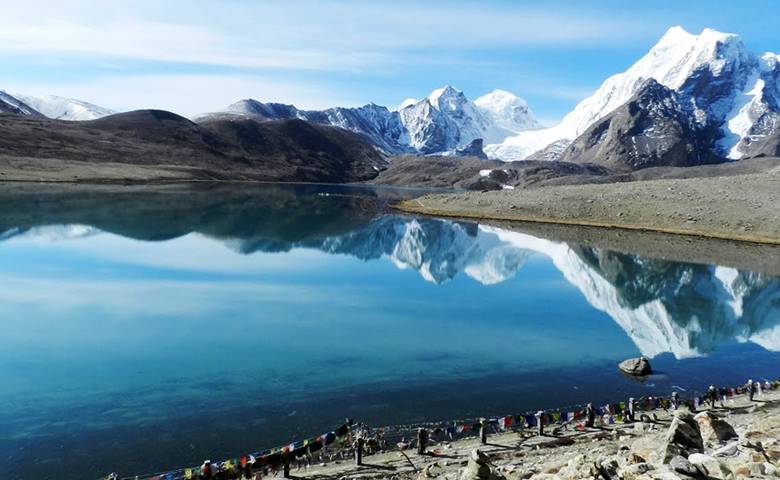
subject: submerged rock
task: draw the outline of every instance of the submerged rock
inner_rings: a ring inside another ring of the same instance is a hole
[[[618,366],[620,370],[627,374],[635,376],[646,376],[652,373],[652,369],[649,361],[646,357],[642,356],[643,357],[627,359],[621,362]]]

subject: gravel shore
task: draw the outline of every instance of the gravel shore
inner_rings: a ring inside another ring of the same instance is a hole
[[[765,392],[752,403],[743,395],[711,409],[705,407],[693,422],[700,425],[702,452],[676,457],[674,461],[664,461],[670,443],[675,443],[675,416],[672,412],[658,411],[654,420],[629,424],[619,424],[586,431],[568,430],[555,435],[537,436],[529,432],[512,432],[490,435],[486,445],[481,445],[476,437],[452,442],[433,443],[428,455],[417,455],[411,451],[383,453],[366,457],[362,467],[355,466],[353,461],[343,460],[292,471],[293,478],[346,479],[371,479],[390,478],[400,480],[438,478],[443,480],[500,479],[564,480],[580,478],[602,478],[632,480],[710,478],[722,479],[759,478],[777,478],[780,465],[780,390]],[[724,422],[733,427],[731,436]],[[477,448],[482,453],[481,457],[474,453]]]
[[[765,173],[719,177],[651,180],[621,183],[554,186],[489,192],[471,192],[427,195],[420,198],[399,203],[396,207],[405,212],[474,219],[518,221],[614,228],[649,231],[780,245],[780,167]]]

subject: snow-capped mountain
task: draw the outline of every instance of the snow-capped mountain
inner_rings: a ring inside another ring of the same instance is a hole
[[[67,98],[51,95],[40,97],[16,94],[14,96],[44,115],[49,118],[62,120],[79,121],[93,120],[117,113],[113,111],[87,102],[71,98]]]
[[[596,122],[630,100],[650,78],[675,92],[683,111],[706,138],[713,153],[735,159],[760,153],[775,153],[760,150],[768,148],[761,140],[776,136],[780,127],[780,108],[778,56],[770,53],[759,56],[749,52],[738,36],[705,29],[698,35],[690,34],[680,27],[672,27],[649,52],[626,71],[608,78],[593,95],[580,102],[556,127],[540,130],[523,132],[500,143],[485,147],[489,156],[506,160],[524,159],[556,142],[571,142]]]
[[[1,90],[0,91],[0,113],[8,113],[22,115],[41,117],[43,115],[25,102],[16,98]]]
[[[497,89],[492,92],[477,98],[474,102],[475,106],[480,110],[491,120],[493,125],[508,132],[517,133],[524,131],[538,129],[542,127],[531,111],[525,100],[507,91]]]
[[[530,128],[539,128],[538,123],[524,100],[508,92],[498,90],[479,98],[477,102],[472,102],[461,92],[449,85],[435,90],[422,100],[407,99],[394,110],[373,103],[357,108],[336,107],[321,111],[301,110],[292,105],[259,102],[252,99],[243,100],[229,106],[222,111],[196,117],[196,121],[201,122],[234,116],[243,116],[261,120],[297,118],[346,129],[366,135],[380,148],[388,153],[415,153],[428,154],[448,152],[453,154],[470,146],[475,139],[483,139],[484,143],[499,142],[507,137]]]

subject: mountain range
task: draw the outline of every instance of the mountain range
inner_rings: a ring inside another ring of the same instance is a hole
[[[360,107],[336,107],[323,110],[302,110],[293,105],[244,99],[219,111],[195,117],[196,124],[249,119],[262,122],[294,119],[348,130],[368,138],[383,154],[450,155],[508,160],[561,160],[564,164],[595,165],[616,172],[634,171],[650,167],[685,167],[762,156],[780,156],[780,56],[772,53],[757,55],[748,50],[739,36],[706,29],[697,35],[672,26],[649,52],[624,72],[608,77],[592,96],[583,100],[555,127],[542,128],[525,101],[513,94],[499,89],[471,101],[453,86],[440,87],[421,100],[409,98],[393,109],[371,103]],[[0,92],[0,112],[67,120],[94,120],[114,112],[82,101],[51,96],[33,97]]]
[[[739,36],[706,29],[696,36],[679,27],[672,27],[648,53],[624,72],[608,78],[594,94],[580,102],[559,124],[551,128],[524,132],[486,148],[488,155],[506,160],[518,160],[527,158],[562,159],[586,161],[597,157],[594,145],[607,143],[601,150],[621,151],[636,158],[628,162],[646,165],[668,163],[671,150],[695,164],[714,156],[735,160],[746,157],[779,155],[778,140],[780,133],[780,57],[772,52],[759,55],[749,52]]]
[[[7,113],[39,117],[45,117],[58,120],[77,121],[95,120],[117,112],[83,101],[71,98],[66,98],[53,95],[48,95],[41,97],[19,94],[12,95],[0,90],[0,113]]]
[[[195,120],[199,122],[217,118],[247,117],[263,121],[296,118],[320,124],[335,126],[366,135],[387,154],[410,153],[430,154],[437,153],[453,153],[466,148],[479,138],[486,143],[495,143],[519,132],[541,127],[524,100],[506,91],[496,90],[472,102],[460,91],[449,85],[435,90],[422,100],[406,99],[396,111],[374,103],[355,108],[337,107],[319,111],[299,109],[292,105],[273,103],[263,103],[253,99],[245,99],[230,105],[221,111],[199,116]]]

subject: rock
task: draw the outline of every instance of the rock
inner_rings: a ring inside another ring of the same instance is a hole
[[[738,435],[732,426],[728,423],[709,411],[705,411],[698,414],[694,417],[698,424],[703,440],[715,443],[724,443],[733,439],[738,438]]]
[[[463,157],[476,157],[480,159],[487,160],[488,158],[483,149],[483,139],[477,138],[470,143],[466,146],[460,149],[455,149],[455,155]]]
[[[678,455],[688,457],[690,454],[703,452],[703,441],[699,429],[699,425],[691,414],[685,410],[676,411],[665,440],[666,444],[664,454],[664,463],[668,463],[672,458]]]
[[[699,476],[699,470],[690,462],[684,457],[678,455],[678,456],[673,457],[669,463],[670,467],[676,472],[693,477]]]
[[[778,476],[778,472],[779,472],[778,468],[771,464],[772,463],[765,462],[763,463],[765,475],[770,476]]]
[[[618,366],[619,369],[625,373],[634,376],[646,376],[653,372],[648,359],[643,356],[643,357],[627,359],[621,362]]]
[[[653,467],[646,463],[638,463],[636,464],[628,465],[619,471],[619,478],[626,480],[636,480],[641,478],[647,472],[653,469]]]
[[[748,477],[751,475],[751,471],[747,465],[740,465],[732,469],[732,473],[737,477]]]
[[[734,441],[712,452],[712,456],[717,457],[729,457],[737,455],[739,452],[738,448],[739,446],[739,441]]]
[[[597,467],[599,474],[606,480],[619,480],[620,476],[618,474],[618,465],[617,461],[613,459],[614,460],[605,460],[598,464]]]
[[[695,466],[701,473],[703,475],[709,478],[715,479],[724,480],[729,472],[724,471],[719,461],[714,457],[700,453],[694,453],[688,457],[688,461]]]
[[[461,474],[460,479],[463,480],[503,480],[506,478],[491,467],[489,458],[485,453],[478,449],[472,451],[467,465]]]
[[[765,468],[763,463],[757,462],[751,462],[747,464],[747,466],[750,472],[750,475],[756,477],[761,477],[765,475]]]

